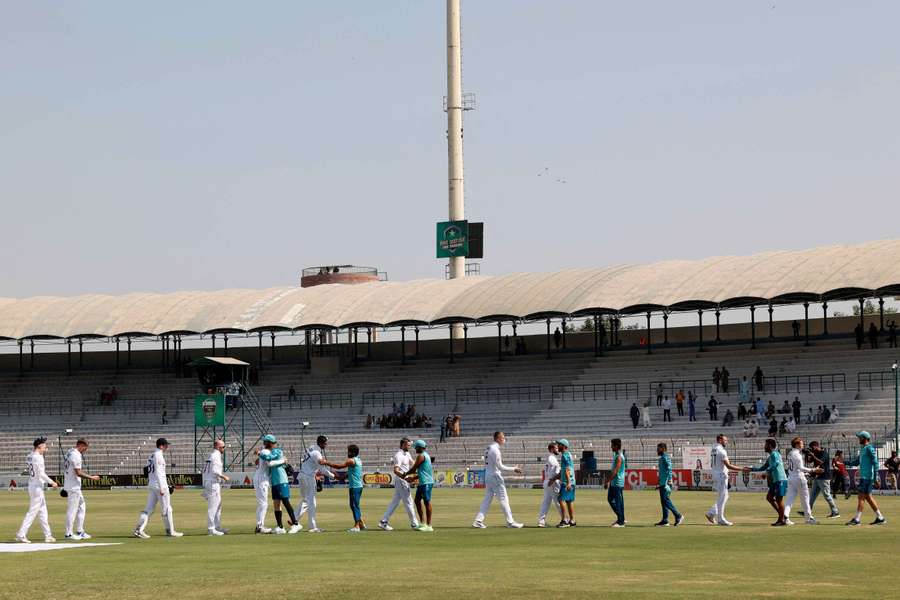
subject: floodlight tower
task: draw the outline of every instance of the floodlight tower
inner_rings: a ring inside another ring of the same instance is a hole
[[[460,0],[447,0],[447,98],[446,102],[447,122],[449,202],[449,221],[465,220],[463,152],[463,109],[461,50],[461,25]],[[465,256],[454,256],[449,258],[449,275],[451,279],[465,276]]]

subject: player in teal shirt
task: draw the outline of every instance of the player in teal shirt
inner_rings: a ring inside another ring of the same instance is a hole
[[[300,531],[300,527],[295,515],[290,499],[290,487],[285,467],[286,463],[283,451],[277,447],[277,441],[266,442],[266,448],[259,452],[260,459],[268,461],[272,495],[277,526],[274,533],[284,535],[283,518],[281,507],[282,503],[287,510],[291,525],[289,533],[293,534]]]
[[[668,517],[670,510],[675,518],[674,526],[678,526],[683,522],[684,518],[674,505],[671,499],[671,494],[673,486],[673,474],[671,457],[667,454],[667,444],[663,443],[659,443],[657,447],[658,458],[658,487],[662,509],[662,518],[660,522],[656,523],[656,526],[663,527],[669,526]]]
[[[627,462],[623,452],[621,439],[616,438],[611,440],[611,448],[614,453],[608,489],[608,501],[616,516],[616,520],[611,527],[625,527],[624,499],[624,492],[625,471],[627,466]]]
[[[877,454],[871,443],[871,435],[866,431],[861,431],[856,434],[861,448],[858,458],[845,462],[846,466],[859,466],[857,490],[858,488],[858,500],[857,511],[853,519],[846,523],[849,527],[859,525],[864,507],[867,502],[877,516],[871,525],[880,525],[886,522],[871,492],[878,474],[878,463]]]
[[[346,469],[349,495],[349,502],[355,525],[346,531],[351,533],[357,533],[367,529],[362,517],[361,510],[361,498],[364,486],[363,477],[363,464],[359,456],[360,451],[358,445],[347,445],[348,459],[344,463],[336,464],[329,463],[329,466],[335,469]]]
[[[574,463],[571,454],[568,449],[570,444],[567,439],[563,438],[556,441],[561,451],[560,456],[560,490],[559,499],[561,507],[563,511],[563,520],[566,526],[573,527],[577,525],[574,516],[575,489],[576,485],[574,477]],[[568,519],[564,518],[568,513]],[[560,527],[564,524],[560,522]]]
[[[743,467],[745,472],[767,472],[768,491],[766,499],[779,516],[773,526],[783,526],[787,524],[785,516],[784,499],[787,489],[787,478],[782,457],[775,439],[770,438],[765,441],[765,450],[767,454],[767,459],[761,466],[753,468]]]
[[[413,446],[416,453],[416,459],[405,477],[411,481],[418,480],[415,498],[416,509],[420,523],[416,530],[424,532],[432,532],[432,507],[431,498],[434,481],[432,464],[432,460],[427,451],[427,444],[424,440],[420,439],[414,442]]]

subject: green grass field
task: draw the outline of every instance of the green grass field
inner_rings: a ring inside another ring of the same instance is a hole
[[[21,554],[0,554],[0,598],[62,598],[97,599],[144,598],[392,598],[397,597],[626,598],[802,597],[806,598],[897,597],[895,558],[900,547],[900,496],[880,499],[887,526],[848,528],[843,525],[855,509],[855,499],[838,501],[844,518],[821,521],[821,525],[771,529],[772,515],[761,494],[733,494],[727,510],[735,528],[707,526],[702,514],[712,502],[711,492],[674,493],[674,500],[687,517],[684,527],[652,528],[659,516],[656,492],[626,492],[627,529],[608,528],[612,518],[603,490],[579,490],[577,506],[578,529],[542,530],[533,527],[540,498],[539,490],[511,490],[513,514],[529,527],[522,530],[505,529],[498,508],[493,506],[486,531],[469,528],[483,493],[477,489],[434,490],[434,534],[409,531],[401,508],[391,522],[398,530],[386,534],[375,527],[390,497],[390,490],[366,490],[363,497],[364,515],[372,529],[357,535],[344,532],[351,522],[345,490],[328,490],[319,496],[319,523],[326,533],[279,536],[253,535],[254,501],[252,490],[225,491],[223,520],[233,533],[220,539],[205,536],[205,502],[197,490],[178,490],[174,497],[176,527],[187,535],[180,539],[164,538],[158,513],[151,519],[149,541],[129,537],[145,498],[145,491],[89,492],[87,529],[97,542],[122,542],[118,546]],[[10,542],[27,507],[26,493],[0,493],[0,537]],[[63,536],[64,500],[48,492],[51,526],[58,539]],[[36,523],[30,533],[32,541],[43,541]],[[820,516],[828,510],[824,503],[816,507]]]

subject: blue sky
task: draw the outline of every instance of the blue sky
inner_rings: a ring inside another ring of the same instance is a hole
[[[0,297],[259,287],[295,284],[303,266],[346,262],[378,266],[396,280],[443,276],[443,265],[434,258],[434,222],[446,218],[445,73],[445,10],[441,0],[156,3],[86,2],[2,2],[0,25],[0,174],[4,229]],[[799,248],[895,236],[900,149],[900,42],[896,33],[900,4],[893,2],[798,1],[558,2],[527,0],[463,0],[464,88],[477,94],[478,109],[465,117],[466,216],[486,223],[484,274]]]

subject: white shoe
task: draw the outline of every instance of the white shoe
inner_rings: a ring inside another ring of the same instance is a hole
[[[225,536],[224,532],[214,529],[209,529],[208,531],[208,535],[211,536]]]
[[[506,527],[509,528],[515,529],[519,529],[523,528],[523,524],[521,523],[515,522],[511,522],[506,524]]]
[[[611,527],[616,528],[622,528],[626,526],[617,522],[614,522],[611,526]]]
[[[173,531],[171,532],[167,532],[167,537],[172,537],[179,538],[184,536],[183,532]]]
[[[357,527],[353,527],[346,530],[349,533],[360,533],[361,530]]]
[[[52,543],[56,542],[56,538],[55,538],[52,536],[46,536],[44,542],[47,543]]]
[[[320,533],[324,532],[324,530],[320,528],[316,527],[308,530],[308,533]]]
[[[143,539],[150,539],[151,536],[143,531],[138,529],[134,529],[132,533],[134,537],[140,538]]]
[[[789,526],[793,526],[795,523],[789,519],[786,519],[785,524],[785,525]]]
[[[487,528],[483,521],[479,521],[477,520],[473,522],[472,527],[474,528],[483,529]]]
[[[540,521],[537,523],[537,527],[540,528],[545,528],[547,527],[545,521]]]
[[[18,536],[15,537],[15,541],[20,543],[29,544],[32,542],[26,538],[28,537],[16,535]]]
[[[303,527],[300,523],[296,523],[298,524],[293,525],[289,528],[288,533],[292,535],[297,533],[301,531]]]
[[[272,529],[263,526],[263,527],[258,526],[255,531],[256,533],[261,534],[268,534],[272,533]]]
[[[724,519],[719,519],[716,524],[720,526],[732,526],[735,525],[731,522]]]
[[[278,535],[282,535],[286,534],[286,530],[281,527],[277,527],[273,530],[273,534]]]
[[[390,526],[388,522],[382,521],[381,520],[378,524],[379,528],[385,531],[392,531],[395,529],[394,528]]]
[[[805,520],[807,525],[816,525],[819,523],[818,522],[815,518],[811,517]]]
[[[87,540],[92,539],[92,536],[85,532],[75,533],[76,538],[80,540]]]

